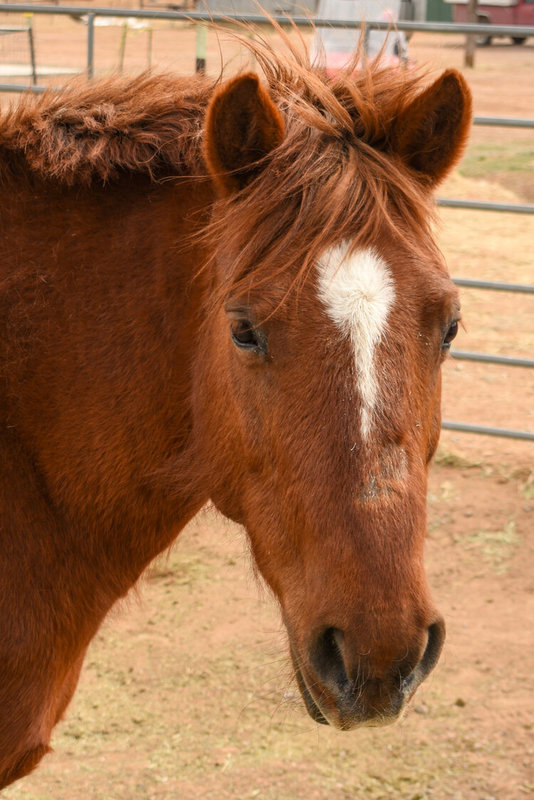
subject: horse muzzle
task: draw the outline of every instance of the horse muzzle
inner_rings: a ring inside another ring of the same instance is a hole
[[[388,668],[373,669],[372,653],[359,654],[358,659],[351,658],[344,634],[336,628],[327,628],[315,636],[306,661],[299,659],[294,647],[290,647],[297,682],[309,714],[318,723],[331,725],[342,730],[365,726],[379,726],[393,723],[400,715],[406,704],[437,663],[445,637],[445,625],[441,617],[427,628],[426,643],[421,657],[416,662],[407,655],[402,659],[394,659]]]

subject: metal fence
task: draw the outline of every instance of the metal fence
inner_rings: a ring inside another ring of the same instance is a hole
[[[37,77],[34,42],[33,31],[30,17],[28,24],[20,25],[0,26],[0,37],[6,37],[12,34],[24,34],[27,38],[29,51],[30,69],[31,70],[30,75],[33,85],[37,85]]]
[[[443,207],[488,211],[525,214],[534,214],[534,205],[496,203],[439,198],[437,203]],[[442,425],[444,429],[530,441],[534,441],[534,433],[525,431],[467,424],[459,422],[443,421]],[[534,360],[464,351],[452,350],[451,355],[456,359],[530,369],[534,368]],[[455,278],[454,282],[459,286],[494,291],[501,291],[534,295],[534,285],[528,285],[492,282],[467,279]],[[473,121],[474,125],[534,129],[534,120],[511,118],[475,117]]]
[[[519,430],[498,428],[489,426],[483,426],[443,420],[442,427],[449,430],[530,441],[534,441],[534,433]],[[451,355],[454,359],[524,368],[534,368],[534,360],[465,351],[452,350]],[[484,290],[509,292],[534,295],[534,285],[529,285],[505,283],[468,279],[453,278],[454,283],[459,286]]]
[[[368,30],[391,30],[392,26],[391,21],[373,20],[314,19],[304,16],[272,15],[268,20],[264,14],[227,14],[193,11],[183,11],[155,9],[129,9],[92,7],[88,6],[68,6],[0,3],[0,12],[10,13],[49,14],[68,16],[87,21],[87,74],[91,77],[94,73],[94,54],[95,20],[100,17],[131,18],[190,22],[197,23],[197,52],[196,57],[197,69],[205,59],[205,26],[201,23],[240,24],[244,23],[261,27],[270,26],[270,19],[283,27],[309,28],[315,25],[331,28],[349,28],[356,29],[364,27]],[[523,38],[534,37],[534,26],[518,26],[514,25],[500,26],[487,24],[399,21],[394,26],[397,31],[484,35],[498,35]],[[0,91],[27,91],[29,87],[10,84],[0,84]],[[44,91],[44,87],[34,86],[31,91]],[[525,120],[527,128],[531,121]],[[493,124],[489,121],[480,124]]]
[[[201,71],[205,68],[206,52],[206,23],[245,23],[256,26],[271,25],[265,16],[260,14],[225,14],[148,9],[132,9],[56,6],[0,3],[0,12],[15,13],[64,15],[84,19],[87,24],[87,50],[86,71],[89,78],[94,75],[94,40],[95,18],[100,17],[111,17],[177,21],[196,23],[197,28],[196,51],[196,70]],[[534,26],[499,26],[487,24],[464,24],[403,21],[396,23],[395,28],[400,31],[484,35],[500,35],[514,37],[534,37]],[[498,203],[439,198],[437,202],[441,207],[523,214],[534,214],[534,205]],[[524,431],[483,426],[443,420],[442,427],[449,430],[534,441],[534,433]],[[456,359],[524,368],[534,368],[534,360],[463,351],[452,351],[451,356]],[[476,289],[534,294],[534,286],[491,282],[457,278],[453,281],[458,285]],[[321,19],[320,25],[335,28],[361,28],[364,24],[367,30],[391,30],[391,22],[374,20],[363,22],[353,20]],[[474,117],[474,125],[523,128],[534,129],[534,119]],[[308,17],[282,16],[273,15],[272,19],[283,27],[311,27],[315,22]],[[0,84],[0,92],[43,92],[47,87],[37,85],[35,79],[31,87],[14,84]]]

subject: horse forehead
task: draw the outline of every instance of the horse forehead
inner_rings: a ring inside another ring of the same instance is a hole
[[[319,295],[328,315],[352,345],[354,357],[356,384],[360,398],[361,412],[361,432],[364,439],[368,437],[383,397],[381,382],[385,378],[377,366],[377,346],[387,333],[388,319],[396,299],[395,281],[387,264],[374,249],[368,248],[350,254],[349,245],[341,245],[325,251],[317,266]]]
[[[326,250],[318,264],[319,280],[319,294],[331,319],[358,345],[362,337],[376,341],[380,339],[396,295],[394,279],[385,260],[372,248],[365,248],[351,254],[347,243]]]

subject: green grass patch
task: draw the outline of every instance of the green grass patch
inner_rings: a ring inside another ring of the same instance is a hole
[[[521,146],[517,142],[507,145],[484,144],[473,145],[469,148],[460,166],[460,174],[469,178],[483,178],[487,175],[506,172],[530,172],[534,167],[534,144]]]
[[[443,444],[440,444],[433,460],[433,463],[439,466],[460,469],[475,469],[483,466],[482,461],[478,460],[473,460],[446,448]]]
[[[500,574],[506,571],[507,566],[506,562],[510,559],[519,541],[519,537],[516,528],[515,520],[510,520],[501,530],[480,530],[465,537],[461,536],[454,537],[468,549],[478,550],[485,562],[492,566],[495,571]]]

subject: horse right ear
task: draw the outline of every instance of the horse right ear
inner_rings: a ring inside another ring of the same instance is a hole
[[[393,139],[396,151],[412,170],[430,186],[436,186],[459,159],[465,146],[471,121],[472,105],[471,93],[463,76],[456,70],[447,70],[437,80],[410,103],[396,120]]]
[[[258,78],[253,72],[237,77],[221,87],[212,99],[207,111],[204,138],[204,155],[212,177],[220,194],[226,195],[243,188],[262,170],[261,160],[283,141],[284,127],[281,114],[259,82]]]

